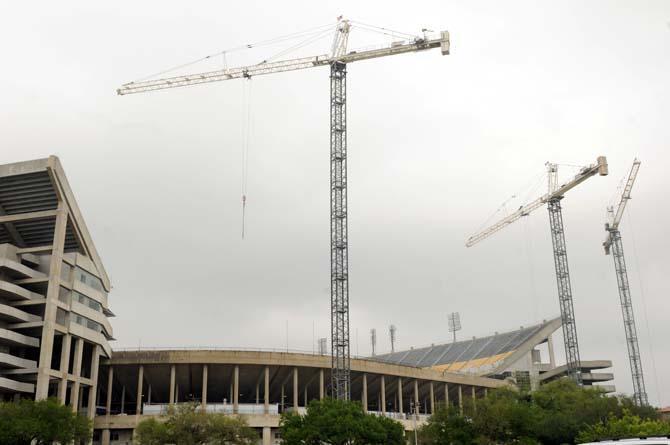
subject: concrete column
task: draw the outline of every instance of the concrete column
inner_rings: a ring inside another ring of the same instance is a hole
[[[76,340],[74,358],[73,369],[74,381],[71,392],[70,399],[70,404],[74,412],[78,412],[79,393],[81,384],[80,381],[82,363],[84,340],[80,338]]]
[[[202,385],[202,392],[201,399],[202,411],[206,411],[207,400],[208,380],[208,366],[206,363],[204,366],[203,364]]]
[[[147,403],[150,404],[151,404],[152,388],[152,386],[149,382],[148,388],[148,392]]]
[[[296,411],[299,405],[298,396],[298,368],[294,366],[293,373],[293,406]]]
[[[60,361],[60,368],[61,378],[59,382],[58,389],[58,398],[61,404],[65,404],[66,400],[66,394],[68,379],[69,363],[69,359],[71,347],[71,339],[72,337],[68,334],[64,334],[63,336]]]
[[[125,414],[125,385],[123,385],[122,388],[121,403],[120,412],[121,414]]]
[[[233,394],[233,411],[236,415],[239,411],[239,365],[235,365],[234,369]]]
[[[484,390],[484,397],[487,398],[488,396],[488,388],[485,387]]]
[[[91,380],[93,384],[89,389],[88,405],[87,412],[87,417],[91,420],[93,420],[95,416],[97,402],[98,392],[97,381],[98,383],[100,349],[101,349],[99,345],[95,345],[93,349],[91,361]]]
[[[255,401],[256,405],[258,405],[260,400],[260,381],[257,381],[255,389],[256,397]]]
[[[549,354],[550,365],[552,369],[555,368],[555,357],[553,341],[551,334],[547,339],[548,350]]]
[[[381,389],[380,387],[381,403],[381,411],[384,415],[386,412],[386,395],[385,382],[385,378],[383,375],[380,377],[380,381]]]
[[[269,395],[270,391],[269,384],[269,368],[270,367],[266,366],[264,372],[264,412],[265,414],[269,414]]]
[[[54,227],[52,248],[48,279],[48,284],[40,344],[37,378],[35,389],[35,400],[47,399],[49,387],[54,335],[58,296],[60,291],[60,278],[67,226],[68,213],[65,201],[60,199],[58,205],[56,219]]]
[[[319,371],[319,397],[321,401],[324,397],[324,371],[325,370],[321,369]]]
[[[284,411],[285,407],[285,386],[282,382],[281,388],[281,392],[280,401],[282,413]]]
[[[110,445],[110,431],[109,429],[105,429],[102,431],[101,438],[101,444],[104,445]]]
[[[472,395],[473,409],[476,410],[476,390],[475,386],[472,386],[471,389]]]
[[[176,371],[176,366],[173,364],[170,369],[170,385],[169,404],[172,405],[175,403],[175,393]]]
[[[362,404],[364,412],[367,412],[368,408],[367,379],[367,374],[363,372],[362,389]]]
[[[402,384],[402,378],[399,377],[397,382],[398,384],[398,398],[397,396],[398,404],[398,411],[401,415],[403,412],[403,405]]]
[[[418,380],[414,378],[414,411],[415,415],[418,415],[419,411],[419,397],[418,384]]]
[[[110,416],[111,410],[112,397],[113,383],[114,369],[111,365],[108,370],[108,380],[107,391],[106,410],[106,414]]]
[[[263,427],[262,434],[262,445],[271,445],[272,441],[271,434],[271,428],[266,426],[267,427]]]
[[[449,409],[449,387],[447,383],[444,384],[445,400],[445,408]]]
[[[462,389],[462,385],[459,384],[458,387],[458,401],[459,411],[462,416],[463,413],[463,408]]]
[[[142,415],[143,389],[144,369],[143,365],[140,365],[138,372],[137,392],[136,395],[136,415]]]
[[[430,383],[429,389],[430,387],[430,413],[433,414],[434,414],[435,410],[435,402],[434,385],[432,381]]]
[[[307,384],[304,389],[304,406],[307,407],[308,405],[308,391]]]

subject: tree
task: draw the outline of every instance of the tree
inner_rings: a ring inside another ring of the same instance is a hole
[[[325,399],[320,401],[312,401],[308,406],[306,415],[302,416],[296,413],[283,413],[280,425],[283,443],[287,445],[320,445],[324,444],[333,445],[357,444],[364,445],[405,445],[403,426],[394,420],[365,413],[358,402],[329,399]]]
[[[542,443],[546,445],[572,444],[580,430],[589,425],[607,420],[610,415],[621,416],[622,409],[617,398],[613,397],[608,397],[600,389],[594,388],[580,387],[572,380],[565,378],[541,386],[538,390],[532,393],[532,402],[538,410],[538,417],[534,426],[534,436]]]
[[[477,433],[471,420],[461,415],[456,408],[440,405],[436,410],[429,418],[426,424],[418,430],[418,438],[420,444],[433,445],[469,445],[475,443]]]
[[[540,417],[538,410],[531,402],[531,398],[527,395],[507,388],[502,388],[492,392],[488,397],[477,401],[476,410],[472,410],[472,417],[474,428],[481,441],[486,438],[496,443],[506,444],[511,443],[516,443],[521,439],[525,439],[527,443],[530,438],[534,437],[533,425],[537,423]]]
[[[670,423],[659,420],[644,419],[627,411],[619,419],[613,415],[606,421],[601,421],[593,425],[588,425],[581,431],[577,437],[577,443],[592,442],[604,439],[619,439],[639,437],[665,436],[670,435]]]
[[[10,402],[0,404],[0,443],[9,445],[50,444],[54,442],[65,443],[87,441],[91,438],[92,426],[88,419],[73,412],[71,407],[61,405],[57,399],[50,399],[38,401],[23,399],[16,403]]]
[[[184,404],[176,408],[171,407],[166,418],[149,418],[139,423],[136,429],[136,440],[141,445],[162,445],[168,443],[183,445],[199,445],[203,444],[214,445],[253,445],[258,439],[258,435],[244,420],[238,417],[226,416],[222,414],[207,413],[203,411],[198,404]]]

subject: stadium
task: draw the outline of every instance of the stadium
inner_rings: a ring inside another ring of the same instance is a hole
[[[166,412],[169,406],[184,403],[198,403],[207,411],[242,415],[258,432],[262,445],[280,442],[278,426],[282,411],[303,411],[310,401],[329,396],[331,357],[327,354],[295,351],[224,349],[114,350],[109,343],[115,339],[109,319],[114,316],[108,297],[111,285],[58,158],[54,157],[0,166],[0,400],[55,397],[94,422],[94,444],[131,444],[135,427],[143,419]],[[556,364],[552,335],[562,326],[559,317],[530,326],[486,336],[351,360],[351,395],[369,412],[398,419],[408,431],[422,424],[439,403],[462,407],[465,401],[486,397],[489,390],[507,386],[533,390],[543,383],[566,375],[566,367]],[[608,360],[580,362],[583,384],[592,385],[613,380],[613,373],[597,371],[612,367]],[[616,389],[607,384],[599,386],[610,393]]]

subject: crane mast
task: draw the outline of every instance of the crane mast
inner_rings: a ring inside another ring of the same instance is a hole
[[[548,192],[544,195],[528,204],[521,206],[518,210],[487,228],[469,237],[466,243],[466,247],[471,247],[524,216],[546,203],[548,210],[559,301],[562,322],[567,372],[569,377],[581,384],[579,347],[577,333],[565,238],[561,202],[565,193],[587,179],[597,174],[604,176],[608,174],[607,162],[605,156],[599,156],[595,164],[582,168],[574,178],[566,183],[558,185],[557,177],[558,165],[547,163],[548,185]]]
[[[275,61],[264,61],[258,64],[144,81],[126,83],[117,89],[118,96],[201,84],[298,70],[324,66],[330,66],[330,250],[331,272],[331,349],[332,356],[331,387],[333,398],[350,399],[350,356],[348,254],[347,162],[347,93],[346,89],[347,63],[431,49],[439,47],[443,56],[450,53],[449,32],[441,31],[438,37],[430,38],[426,35],[409,40],[397,41],[385,47],[361,51],[347,51],[347,47],[351,25],[350,21],[339,18],[337,24],[330,54]]]
[[[640,354],[637,332],[627,271],[621,235],[618,228],[627,202],[631,198],[630,194],[640,166],[640,161],[635,158],[615,213],[613,207],[608,208],[609,221],[605,224],[605,228],[608,233],[606,241],[603,243],[606,255],[611,253],[614,261],[621,306],[629,360],[634,393],[633,400],[639,406],[647,406],[648,402]]]

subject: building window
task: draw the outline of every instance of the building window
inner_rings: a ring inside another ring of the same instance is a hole
[[[102,292],[105,292],[104,288],[100,279],[88,272],[80,268],[76,268],[75,276],[77,280],[87,285],[92,288]]]
[[[89,329],[93,330],[99,333],[103,331],[102,325],[81,315],[72,313],[72,315],[74,318],[74,322]]]
[[[60,276],[61,280],[66,282],[70,282],[71,280],[71,275],[72,267],[68,264],[64,262],[62,262]]]
[[[87,306],[99,312],[102,312],[102,307],[100,303],[76,291],[72,291],[73,299],[78,302]]]
[[[70,290],[66,288],[60,286],[59,291],[59,295],[58,297],[60,301],[65,303],[68,304],[70,303]]]
[[[56,323],[66,327],[67,324],[67,312],[61,308],[57,308],[56,319]]]

